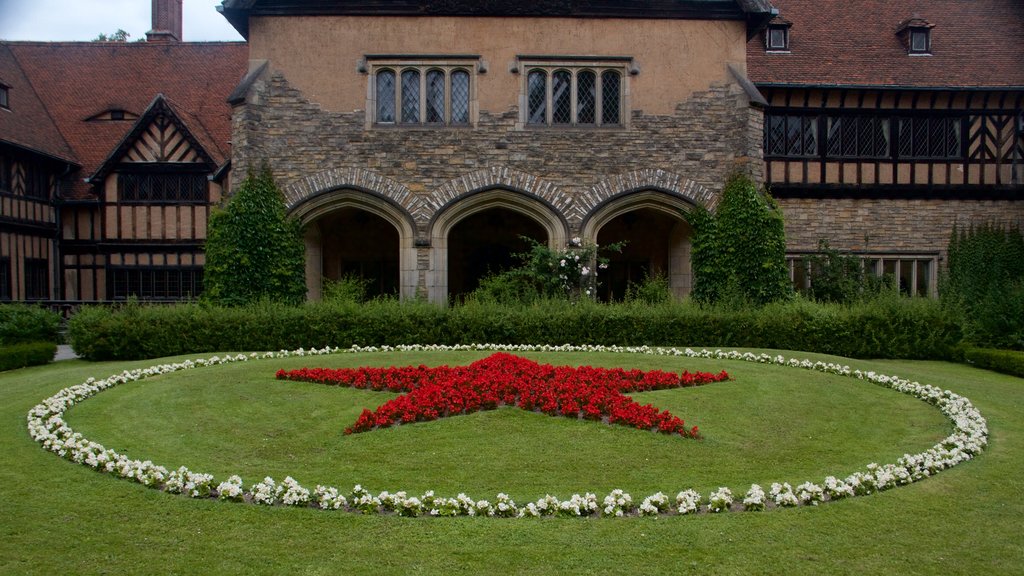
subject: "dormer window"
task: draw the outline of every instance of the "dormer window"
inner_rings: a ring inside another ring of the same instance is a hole
[[[791,22],[777,17],[768,24],[765,33],[766,50],[769,52],[790,52],[790,34]]]
[[[0,84],[0,108],[6,109],[10,109],[9,98],[9,87],[4,85]]]
[[[120,121],[125,119],[125,110],[110,110],[110,120],[115,121]]]
[[[919,17],[915,17],[903,22],[897,30],[897,34],[901,39],[909,54],[912,55],[927,55],[931,54],[931,40],[930,33],[934,25]]]

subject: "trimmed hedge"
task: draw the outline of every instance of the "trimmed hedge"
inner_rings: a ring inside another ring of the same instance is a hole
[[[992,370],[998,372],[1024,378],[1024,352],[1018,351],[975,348],[966,348],[963,353],[965,361],[978,367]]]
[[[0,347],[0,372],[19,368],[46,364],[53,360],[57,348],[56,344],[49,342],[34,342],[30,343],[23,343]]]
[[[421,302],[375,301],[363,304],[341,303],[308,304],[294,307],[267,303],[234,309],[200,304],[153,306],[130,304],[119,308],[85,307],[69,323],[70,342],[78,354],[89,360],[140,359],[194,353],[291,349],[329,346],[419,344],[500,343],[642,345],[773,348],[820,352],[860,358],[948,359],[961,339],[959,326],[945,316],[938,301],[888,297],[853,306],[815,304],[800,300],[747,310],[732,310],[681,303],[650,306],[639,303],[610,305],[582,302],[572,305],[560,300],[515,307],[473,302],[448,309]]]
[[[60,317],[57,313],[41,307],[22,304],[1,304],[0,309],[0,346],[32,342],[59,342]]]

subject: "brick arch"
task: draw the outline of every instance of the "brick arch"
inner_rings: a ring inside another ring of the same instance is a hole
[[[439,213],[459,199],[484,191],[498,189],[515,191],[539,199],[557,213],[561,219],[568,220],[574,212],[575,203],[571,196],[563,191],[555,184],[534,175],[504,166],[496,166],[472,172],[446,182],[434,190],[423,202],[423,214],[416,214],[417,222],[428,222],[436,218]]]
[[[422,200],[411,192],[405,185],[392,179],[362,168],[335,168],[305,177],[284,187],[283,191],[287,210],[292,211],[307,201],[319,195],[341,189],[349,189],[365,191],[380,197],[397,206],[412,216],[415,221],[420,222],[418,214],[422,212]]]
[[[681,198],[694,205],[701,205],[713,211],[719,197],[710,189],[678,174],[664,170],[651,168],[633,171],[604,178],[582,194],[577,201],[577,212],[574,216],[577,223],[590,217],[595,210],[617,196],[644,190],[658,190]]]

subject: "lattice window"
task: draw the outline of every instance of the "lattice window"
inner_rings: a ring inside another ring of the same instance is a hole
[[[921,254],[905,255],[883,254],[858,254],[854,253],[849,255],[860,260],[861,270],[867,275],[881,279],[883,286],[888,286],[907,296],[933,297],[937,295],[936,285],[937,257],[933,255]],[[808,292],[813,284],[815,276],[819,271],[811,266],[814,257],[808,254],[787,256],[787,261],[794,289],[800,292]]]
[[[46,200],[50,198],[51,186],[51,174],[42,163],[35,162],[22,162],[24,173],[24,192],[25,196],[42,200]]]
[[[766,117],[765,126],[765,154],[771,156],[807,157],[817,155],[818,151],[817,123],[817,117],[812,116],[777,114],[770,114]]]
[[[929,159],[958,159],[962,157],[962,119],[958,117],[913,117],[913,118],[898,118],[899,134],[899,141],[898,156],[902,158]]]
[[[395,123],[396,113],[396,92],[395,71],[388,69],[379,71],[376,75],[376,122],[383,124]]]
[[[25,295],[26,300],[44,300],[49,299],[49,265],[47,259],[39,258],[24,258]]]
[[[110,267],[108,271],[108,300],[124,300],[134,296],[140,300],[155,301],[172,301],[188,299],[199,296],[203,290],[203,269],[198,267]]]
[[[827,157],[848,158],[878,158],[890,156],[890,123],[888,118],[873,116],[831,116],[826,118],[827,128],[826,153]]]
[[[394,125],[416,126],[433,125],[437,126],[456,125],[467,125],[471,123],[471,111],[473,72],[465,63],[431,62],[410,60],[402,61],[394,57],[380,56],[367,68],[375,82],[371,92],[374,100],[368,108],[374,112],[372,123],[379,126]],[[453,61],[470,57],[452,56]]]
[[[149,173],[125,172],[118,175],[118,184],[119,200],[123,202],[176,203],[206,203],[208,199],[208,182],[206,174],[196,173]]]
[[[621,126],[623,122],[624,76],[625,64],[607,65],[596,65],[567,62],[553,62],[549,64],[530,66],[526,75],[524,123],[528,125],[589,126]]]
[[[11,192],[13,191],[13,180],[12,176],[13,162],[8,156],[0,156],[0,191]]]
[[[0,108],[10,109],[9,91],[9,87],[0,84]]]

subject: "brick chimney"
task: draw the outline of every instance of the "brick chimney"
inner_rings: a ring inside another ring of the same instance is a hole
[[[158,43],[172,43],[182,41],[182,0],[152,0],[152,30],[146,33],[147,41]]]

